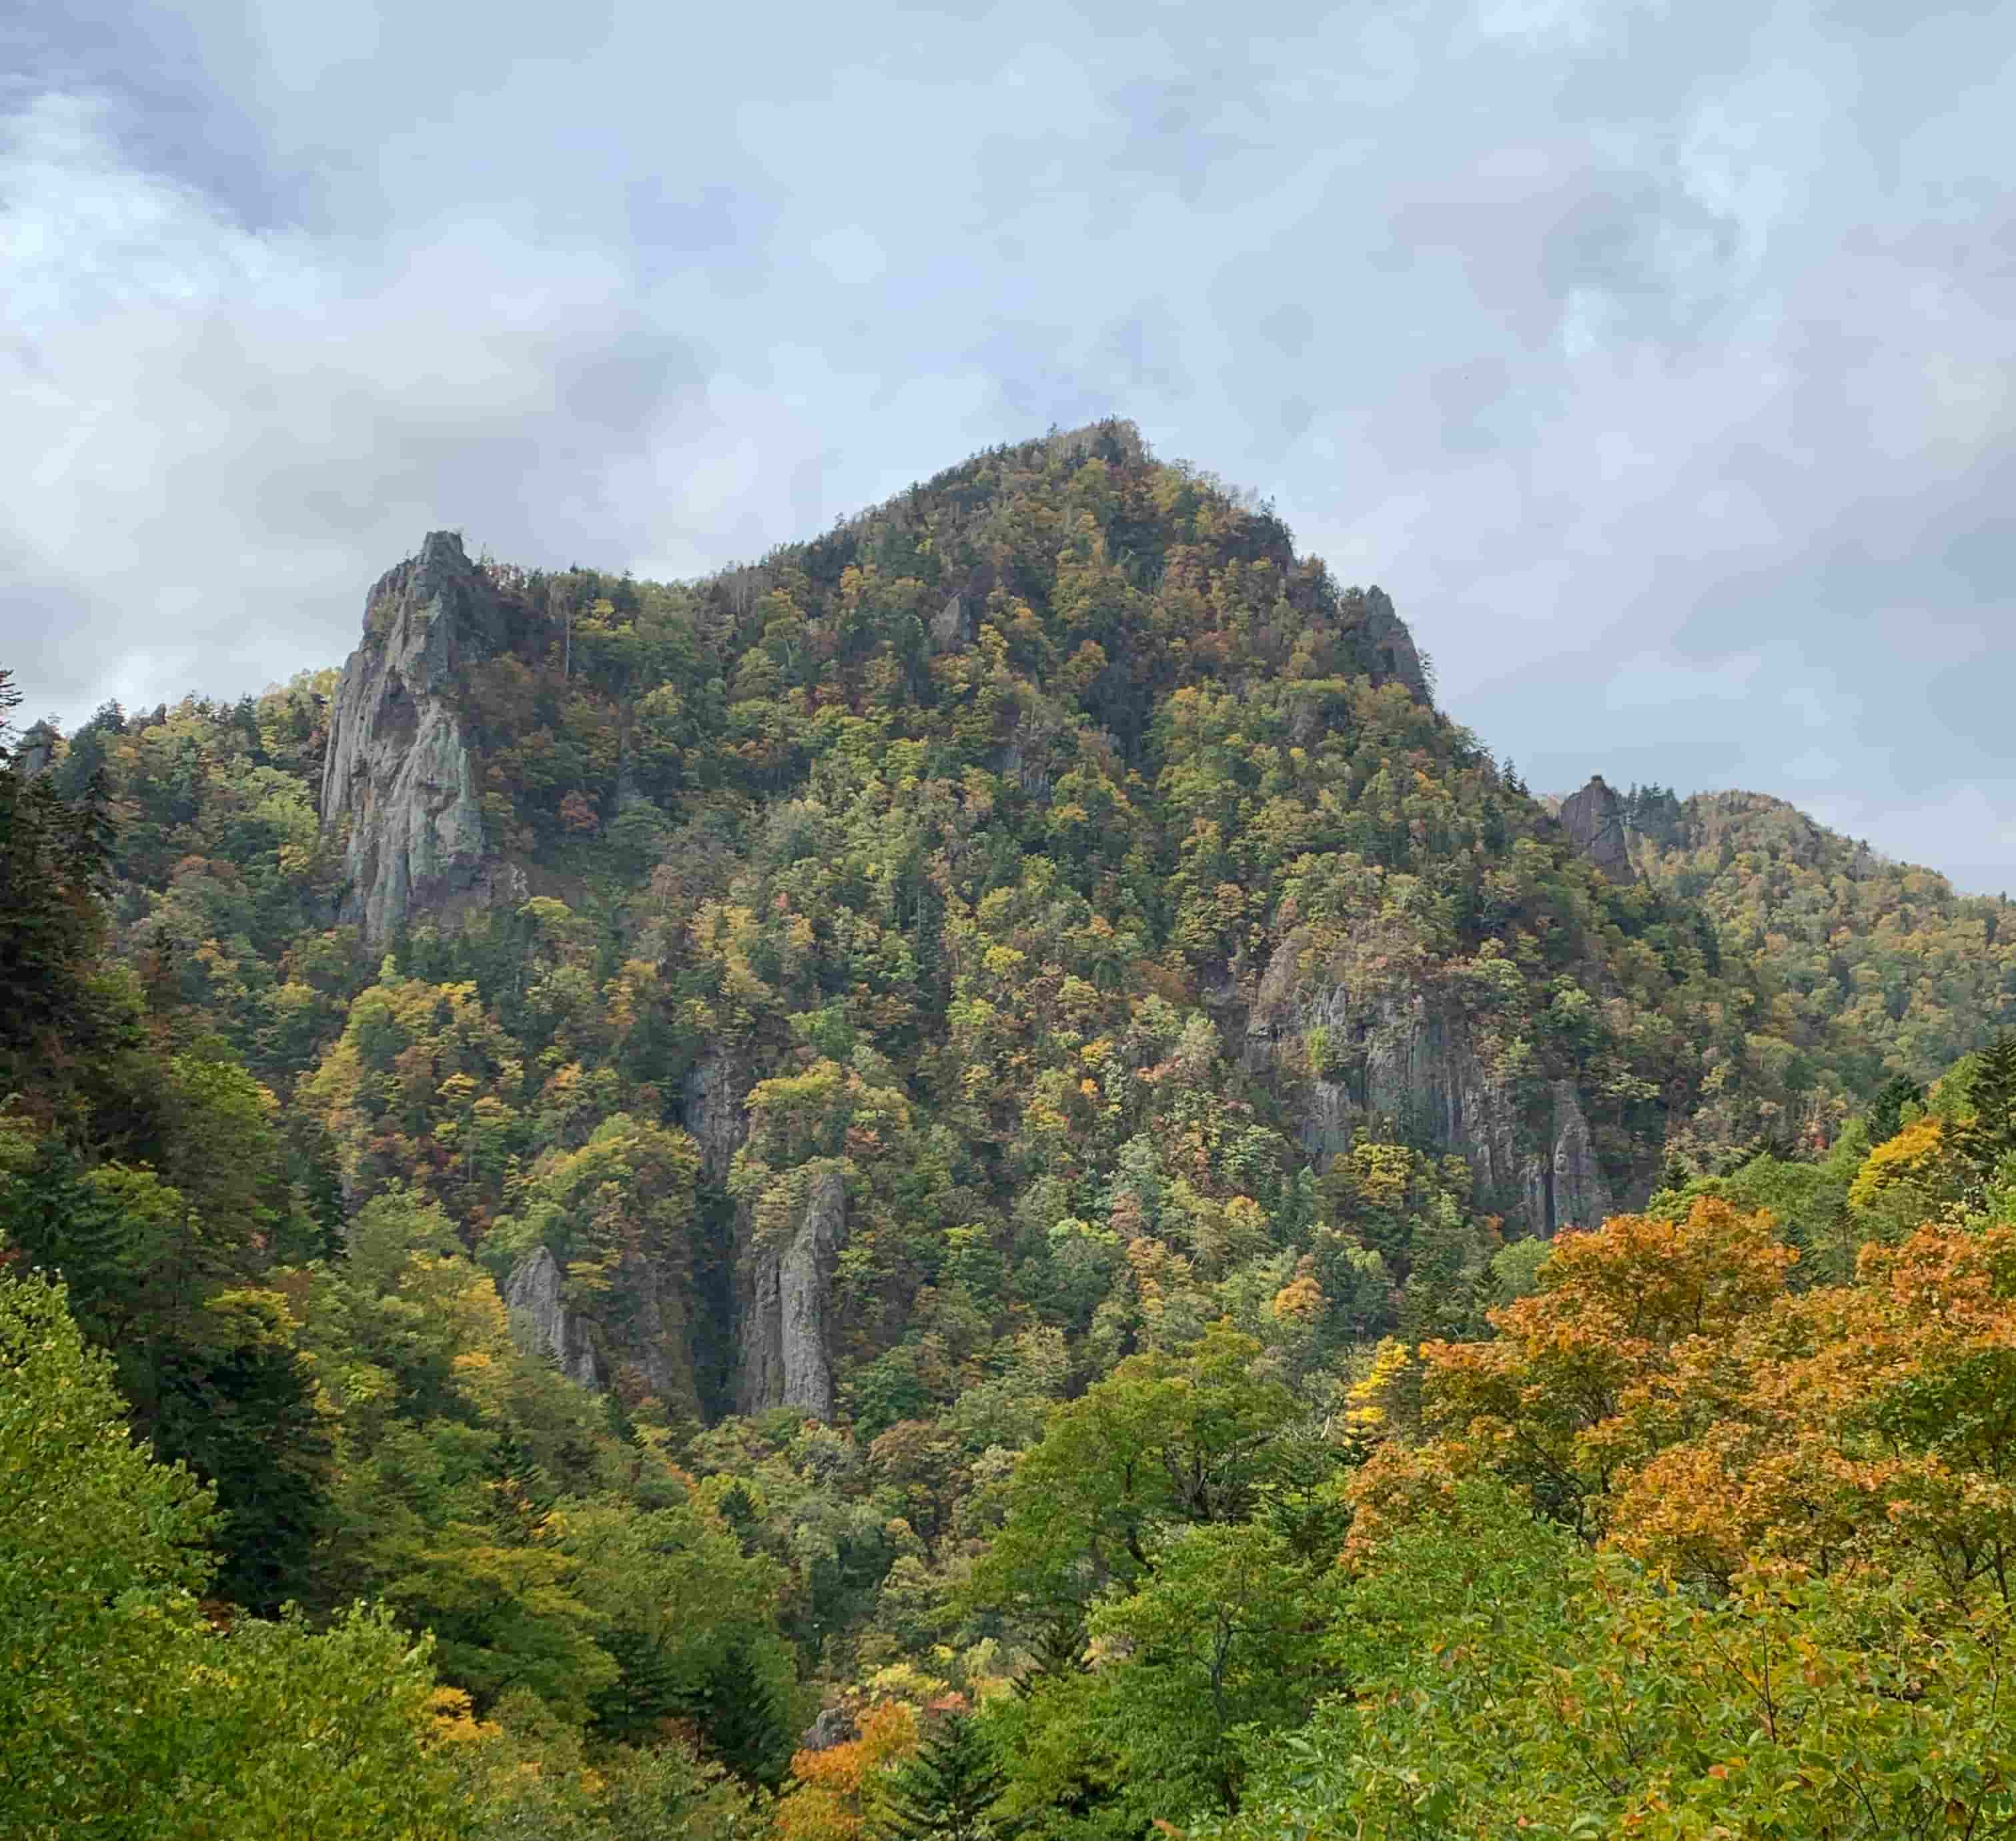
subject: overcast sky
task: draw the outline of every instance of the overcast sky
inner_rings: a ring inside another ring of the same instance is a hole
[[[2015,6],[1487,0],[1404,5],[666,5],[608,0],[29,2],[0,22],[0,649],[39,713],[73,724],[99,703],[253,689],[348,651],[369,581],[442,525],[505,559],[689,576],[812,533],[983,446],[1114,413],[1134,418],[1154,448],[1263,494],[1342,581],[1384,585],[1436,662],[1444,705],[1543,789],[1607,778],[1766,790],[1974,890],[2016,891],[2016,759],[2009,631],[2016,559]]]

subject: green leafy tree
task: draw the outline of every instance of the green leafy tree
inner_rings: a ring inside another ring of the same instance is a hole
[[[796,1695],[794,1657],[776,1624],[782,1570],[767,1555],[744,1555],[732,1531],[689,1504],[641,1512],[616,1499],[562,1501],[548,1523],[560,1551],[580,1565],[573,1589],[598,1617],[597,1641],[617,1662],[620,1675],[597,1695],[593,1709],[597,1729],[617,1739],[645,1739],[666,1718],[694,1720],[708,1750],[745,1779],[773,1784],[781,1778],[792,1749]]]
[[[974,1573],[974,1602],[1003,1609],[1033,1631],[1086,1613],[1104,1592],[1136,1591],[1157,1571],[1154,1541],[1165,1526],[1243,1521],[1255,1512],[1282,1457],[1281,1435],[1299,1410],[1287,1388],[1255,1372],[1260,1345],[1221,1323],[1182,1355],[1154,1350],[1127,1358],[1108,1376],[1053,1414],[1041,1441],[1019,1459],[1009,1487],[1006,1521]]]
[[[1332,1609],[1334,1552],[1312,1559],[1299,1555],[1271,1528],[1249,1523],[1175,1528],[1157,1539],[1154,1573],[1136,1593],[1102,1604],[1091,1620],[1095,1651],[1103,1655],[1091,1703],[1137,1810],[1173,1820],[1200,1807],[1236,1807],[1244,1773],[1243,1752],[1249,1734],[1298,1724],[1323,1688],[1340,1684],[1323,1664],[1323,1631]]]
[[[319,1635],[301,1623],[239,1618],[214,1628],[198,1605],[212,1573],[203,1544],[214,1523],[212,1498],[183,1468],[162,1466],[129,1439],[107,1357],[87,1347],[68,1314],[61,1289],[34,1275],[0,1277],[0,1828],[26,1839],[113,1831],[142,1841],[205,1833],[236,1841],[267,1836],[412,1841],[460,1832],[452,1785],[423,1747],[432,1677],[427,1653],[380,1617],[358,1609]]]
[[[1931,1614],[1911,1591],[1868,1575],[1827,1581],[1766,1571],[1742,1578],[1727,1599],[1708,1602],[1585,1549],[1490,1484],[1461,1491],[1444,1519],[1417,1526],[1387,1546],[1352,1584],[1334,1627],[1337,1652],[1356,1684],[1300,1731],[1261,1743],[1252,1791],[1236,1818],[1205,1829],[1229,1841],[1296,1831],[1440,1838],[1509,1834],[1793,1836],[1867,1841],[1887,1836],[2008,1833],[2016,1824],[2016,1792],[2001,1764],[2010,1745],[2007,1689],[2016,1633],[2002,1606],[1956,1623]]]

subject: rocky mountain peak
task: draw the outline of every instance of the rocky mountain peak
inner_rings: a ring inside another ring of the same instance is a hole
[[[381,940],[419,912],[445,914],[487,901],[497,866],[488,854],[466,729],[454,695],[464,663],[497,651],[508,638],[509,613],[491,579],[467,556],[459,533],[430,532],[416,554],[382,576],[366,598],[363,641],[347,661],[333,703],[321,804],[324,827],[345,827],[347,882],[339,918],[361,924],[368,939]]]
[[[1599,775],[1593,775],[1582,789],[1561,801],[1558,817],[1575,850],[1614,882],[1629,883],[1636,879],[1629,853],[1625,801]]]
[[[509,624],[502,603],[488,577],[467,556],[460,533],[438,530],[426,535],[417,553],[386,572],[367,595],[365,617],[365,645],[376,638],[407,653],[409,661],[421,667],[427,690],[446,689],[466,655],[494,653],[506,642]]]
[[[1362,592],[1353,591],[1345,597],[1348,604],[1355,604],[1359,612],[1359,630],[1367,663],[1375,683],[1399,682],[1421,703],[1432,707],[1433,699],[1427,667],[1409,628],[1384,591],[1376,585]]]

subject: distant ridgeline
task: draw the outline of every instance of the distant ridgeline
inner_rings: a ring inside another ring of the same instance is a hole
[[[1756,963],[1766,981],[1768,1054],[1797,1053],[1795,1081],[1867,1097],[1892,1076],[1928,1080],[2016,1022],[2016,918],[2006,897],[1963,897],[1937,872],[1887,860],[1863,843],[1831,832],[1780,799],[1743,791],[1700,794],[1685,799],[1656,784],[1617,793],[1597,778],[1571,799],[1548,800],[1579,843],[1620,875],[1642,876],[1660,891],[1711,916],[1726,953]]]
[[[1430,669],[1384,593],[1338,586],[1275,518],[1113,422],[980,455],[819,538],[689,584],[472,562],[459,535],[437,532],[373,587],[348,664],[229,707],[193,701],[39,742],[67,794],[103,770],[114,801],[117,947],[184,1036],[217,1040],[269,1085],[331,1230],[391,1192],[435,1203],[568,1373],[627,1404],[692,1419],[787,1404],[868,1432],[945,1409],[1042,1327],[1086,1370],[1225,1315],[1273,1335],[1273,1300],[1301,1285],[1309,1355],[1392,1329],[1427,1335],[1473,1321],[1499,1246],[1640,1203],[1673,1170],[1715,1171],[1761,1142],[1823,1142],[1892,1074],[1928,1078],[2011,1014],[2011,951],[1999,904],[1963,901],[1928,873],[1881,865],[1769,800],[1586,789],[1551,811],[1433,705]]]

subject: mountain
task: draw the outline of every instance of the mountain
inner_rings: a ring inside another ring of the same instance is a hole
[[[1001,1339],[1033,1321],[1126,1345],[1175,1290],[1193,1314],[1313,1260],[1344,1336],[1443,1307],[1503,1235],[1545,1235],[1646,1195],[1675,1156],[1717,1156],[1800,1111],[1806,1070],[1760,1033],[1772,978],[1724,944],[1697,901],[1618,869],[1595,832],[1557,821],[1433,704],[1426,662],[1382,591],[1340,588],[1273,518],[1114,422],[981,455],[819,538],[695,584],[472,561],[457,535],[437,532],[369,592],[360,645],[344,669],[226,710],[191,703],[135,723],[110,712],[69,742],[59,778],[108,765],[121,800],[124,950],[273,1081],[348,1210],[402,1182],[438,1199],[576,1368],[686,1411],[949,1398]],[[598,1168],[642,1158],[659,1174],[658,1217],[585,1227],[579,1201]],[[1366,1174],[1379,1145],[1401,1178],[1392,1197]],[[1445,1274],[1428,1279],[1422,1248],[1441,1234]]]
[[[1805,1555],[1870,1598],[1798,1601],[1802,1653],[1928,1655],[2002,1568],[2016,1098],[2006,909],[1877,858],[1772,800],[1608,786],[1541,801],[1435,704],[1431,669],[1384,593],[1338,585],[1269,512],[1109,423],[985,453],[812,541],[689,584],[514,568],[435,531],[370,587],[348,661],[229,706],[198,700],[0,739],[0,1334],[24,1357],[0,1422],[23,1508],[0,1519],[0,1576],[70,1582],[23,1598],[65,1710],[5,1804],[17,1827],[67,1832],[128,1796],[309,1796],[319,1832],[751,1834],[773,1818],[782,1840],[869,1832],[877,1783],[1089,1839],[1251,1812],[1255,1834],[1385,1793],[1352,1724],[1392,1706],[1396,1799],[1464,1750],[1482,1821],[1514,1749],[1420,1725],[1454,1654],[1509,1674],[1483,1699],[1548,1719],[1561,1656],[1641,1670],[1645,1630],[1665,1633],[1646,1705],[1726,1667],[1723,1595],[1755,1557]],[[1957,1706],[2007,1751],[1989,1652],[1929,1676],[1924,1777],[1887,1767],[1877,1828],[2000,1782],[1951,1740]],[[356,1721],[369,1768],[302,1780],[263,1699]],[[1728,1730],[1619,1767],[1611,1813],[1755,1735],[1741,1695]],[[139,1655],[173,1742],[107,1717],[98,1658]],[[1860,1666],[1827,1676],[1850,1734],[1899,1731]],[[1558,1828],[1585,1777],[1546,1764],[1519,1789]],[[1684,1601],[1597,1564],[1593,1541],[1686,1576]],[[1497,1641],[1501,1605],[1540,1605],[1513,1655]]]

